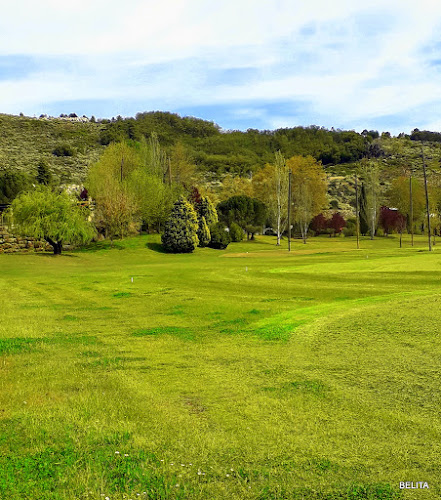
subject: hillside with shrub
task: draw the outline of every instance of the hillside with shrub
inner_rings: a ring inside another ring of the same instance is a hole
[[[42,164],[58,182],[68,184],[83,184],[90,166],[98,161],[107,146],[125,139],[135,145],[148,140],[155,133],[162,148],[169,156],[177,148],[195,168],[200,184],[204,184],[215,191],[224,185],[233,184],[233,192],[241,182],[241,194],[247,194],[246,187],[253,175],[273,160],[275,151],[280,150],[286,159],[296,155],[305,156],[309,155],[321,162],[328,177],[330,210],[340,210],[349,215],[355,195],[353,175],[361,159],[366,157],[380,168],[380,183],[382,194],[386,193],[391,180],[412,167],[417,177],[421,175],[421,145],[423,140],[429,173],[438,173],[440,169],[441,151],[441,134],[416,129],[409,135],[401,134],[394,138],[387,132],[380,134],[376,131],[355,132],[321,128],[316,126],[279,129],[274,131],[249,129],[245,132],[237,131],[224,131],[216,123],[192,117],[182,117],[173,113],[157,111],[138,113],[135,118],[116,118],[99,120],[84,118],[80,119],[74,114],[54,118],[43,116],[36,118],[0,114],[0,172],[28,174],[28,181],[33,181],[37,176]]]

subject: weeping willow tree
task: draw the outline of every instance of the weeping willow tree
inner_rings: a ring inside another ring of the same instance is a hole
[[[63,241],[73,244],[81,244],[90,241],[96,233],[93,226],[88,219],[90,214],[88,209],[78,206],[77,201],[64,192],[56,193],[49,186],[39,185],[35,189],[22,193],[15,198],[9,210],[13,225],[14,232],[26,236],[46,240],[53,248],[54,254],[61,254]]]

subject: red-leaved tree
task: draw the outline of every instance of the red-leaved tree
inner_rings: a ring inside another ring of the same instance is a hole
[[[380,209],[379,224],[383,231],[387,235],[395,231],[400,232],[398,227],[401,221],[401,218],[404,217],[398,210],[391,209],[383,205]]]
[[[332,215],[331,219],[327,222],[327,227],[333,231],[334,236],[341,233],[343,229],[346,225],[346,222],[343,216],[338,212],[337,212]]]
[[[323,232],[327,227],[327,220],[322,213],[320,213],[313,218],[311,222],[310,227],[315,233],[316,237],[317,236]]]

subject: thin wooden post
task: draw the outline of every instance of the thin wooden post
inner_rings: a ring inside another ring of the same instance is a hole
[[[356,203],[356,235],[357,249],[359,249],[360,248],[359,243],[359,234],[360,230],[359,217],[359,208],[358,187],[358,177],[359,176],[355,175],[355,183]]]
[[[290,170],[289,172],[288,194],[288,251],[291,251],[291,193],[292,185],[291,187],[292,181],[292,173]]]
[[[413,210],[413,198],[412,177],[412,169],[410,169],[410,180],[409,184],[410,204],[410,216],[409,214],[410,219],[411,239],[411,245],[413,248],[414,244],[414,231]]]
[[[429,201],[427,183],[426,167],[425,162],[423,147],[423,145],[421,145],[421,149],[423,165],[424,182],[425,188],[426,206],[427,218],[428,240],[428,245],[429,251],[432,251],[431,236],[430,215]]]

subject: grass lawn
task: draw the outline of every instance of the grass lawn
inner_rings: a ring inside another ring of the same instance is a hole
[[[427,252],[425,238],[417,237],[416,246],[399,249],[397,238],[364,239],[358,252],[353,238],[312,238],[306,245],[294,240],[292,253],[277,248],[273,237],[260,237],[257,241],[231,244],[227,250],[198,249],[194,254],[172,255],[160,252],[158,236],[144,236],[117,242],[114,249],[102,244],[56,257],[44,254],[0,255],[0,496],[1,500],[148,499],[262,500],[291,499],[435,499],[441,497],[441,424],[440,361],[441,251]],[[430,489],[399,490],[399,481],[428,482]]]

